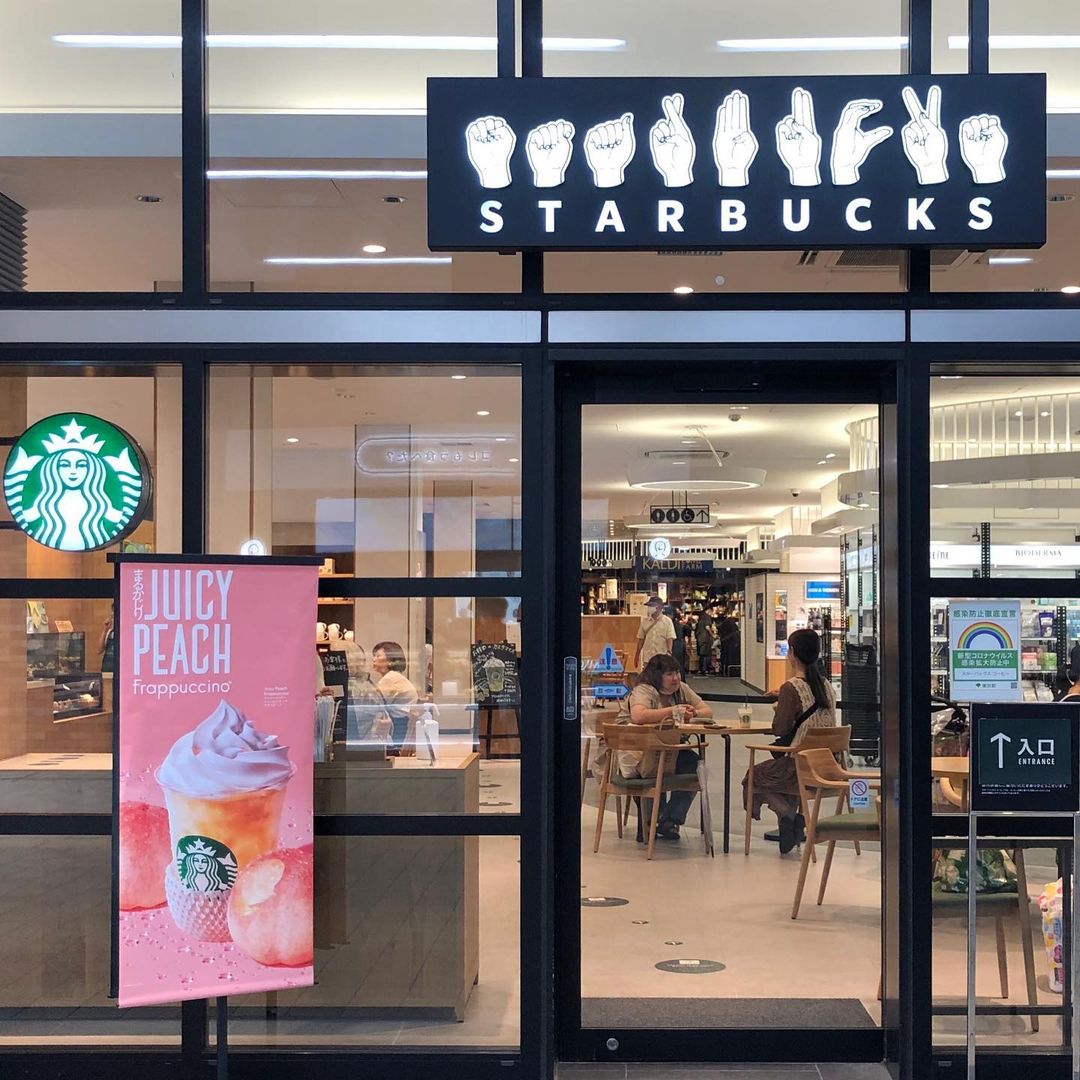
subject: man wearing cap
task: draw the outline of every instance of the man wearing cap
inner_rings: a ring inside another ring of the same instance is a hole
[[[654,656],[662,653],[671,654],[673,644],[676,638],[676,631],[670,618],[662,613],[664,603],[659,596],[654,596],[646,603],[647,613],[642,618],[637,637],[637,644],[634,661],[634,668],[639,671]]]

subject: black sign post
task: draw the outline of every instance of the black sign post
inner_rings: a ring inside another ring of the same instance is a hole
[[[1080,1080],[1080,1013],[1075,996],[1080,983],[1080,948],[1072,938],[1078,923],[1077,889],[1068,880],[1080,861],[1080,704],[1038,704],[980,703],[972,706],[969,768],[967,984],[967,1077],[976,1079],[976,1004],[975,983],[978,820],[981,816],[1010,815],[1070,816],[1072,823],[1072,859],[1063,876],[1069,889],[1066,925],[1071,974],[1072,1077]],[[1019,897],[1022,913],[1026,912],[1026,897]]]
[[[428,79],[428,246],[433,250],[689,250],[962,247],[972,249],[1038,247],[1046,241],[1046,82],[1044,74],[715,78],[598,78]]]

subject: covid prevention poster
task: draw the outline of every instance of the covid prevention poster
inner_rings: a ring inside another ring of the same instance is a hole
[[[119,806],[116,835],[118,870],[118,986],[120,1007],[302,987],[313,985],[313,910],[312,759],[316,661],[311,631],[316,620],[317,568],[258,560],[154,561],[150,558],[119,561],[117,636],[120,669],[117,678]]]
[[[950,673],[951,679],[950,698],[961,702],[1020,702],[1023,697],[1020,668],[1020,606],[1019,601],[958,601],[949,603]]]

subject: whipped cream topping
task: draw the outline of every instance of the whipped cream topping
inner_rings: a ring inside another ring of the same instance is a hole
[[[158,771],[157,778],[162,785],[188,795],[218,797],[270,787],[288,780],[293,771],[288,755],[288,747],[280,745],[276,736],[262,734],[233,706],[222,699],[215,710],[191,732],[184,735],[175,742]]]

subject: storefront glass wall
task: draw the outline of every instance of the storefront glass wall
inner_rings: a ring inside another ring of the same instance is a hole
[[[86,4],[67,0],[55,4],[6,4],[0,15],[3,61],[0,65],[0,113],[3,133],[0,156],[0,286],[3,291],[62,292],[167,292],[179,289],[181,259],[180,76],[180,4],[175,0]],[[106,47],[102,35],[116,36],[117,44]],[[164,43],[158,47],[144,47],[150,37]]]
[[[514,255],[431,252],[427,249],[425,116],[426,78],[436,76],[496,76],[496,0],[472,0],[443,5],[406,0],[391,7],[320,0],[305,5],[301,32],[323,37],[280,44],[298,31],[296,9],[283,1],[254,6],[241,0],[211,0],[210,27],[209,101],[211,113],[211,278],[214,291],[495,293],[520,290],[520,258]],[[239,47],[214,47],[217,36],[239,36]]]

